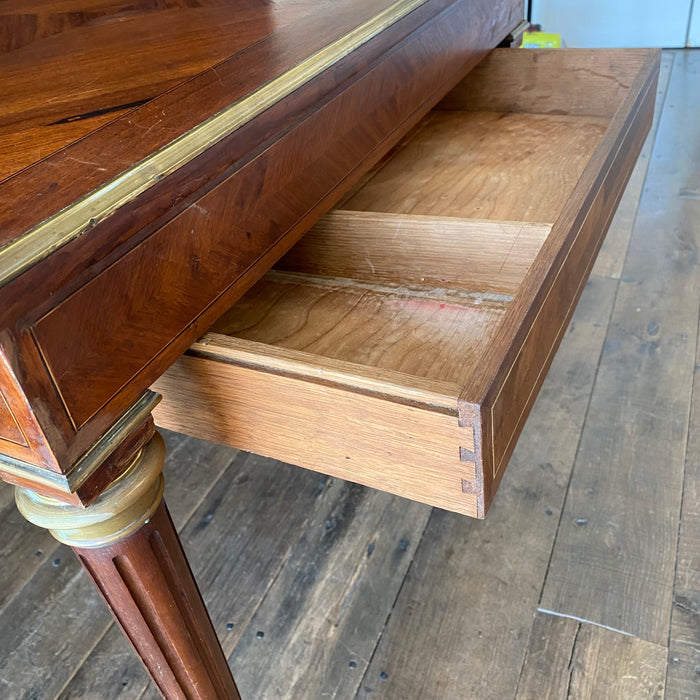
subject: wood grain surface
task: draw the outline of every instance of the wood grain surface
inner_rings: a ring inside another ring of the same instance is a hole
[[[210,359],[184,357],[156,384],[166,397],[154,414],[159,425],[277,458],[283,458],[294,464],[473,516],[479,515],[475,463],[462,453],[461,448],[474,455],[474,430],[459,425],[455,411],[450,414],[415,405],[386,401],[382,396],[348,391],[330,384],[317,384],[298,378],[227,362],[225,354],[215,361],[215,348]],[[273,402],[262,401],[263,397],[275,397]]]
[[[666,696],[667,700],[685,700],[700,694],[700,591],[700,458],[700,389],[698,375],[700,363],[700,342],[696,342],[696,353],[692,372],[693,378],[687,446],[685,452],[685,473],[683,483],[683,495],[673,588]],[[680,206],[683,231],[697,239],[700,201],[685,198]],[[700,63],[692,57],[681,55],[676,57],[678,72],[686,73],[696,81],[700,73]],[[695,163],[683,179],[688,188],[685,192],[700,192],[700,173]],[[691,306],[689,298],[686,303]]]
[[[335,479],[329,486],[323,504],[309,521],[296,546],[289,554],[297,564],[284,567],[245,631],[231,658],[232,667],[240,669],[237,680],[244,696],[271,700],[283,697],[316,698],[353,696],[369,662],[422,536],[431,510],[427,506]],[[269,658],[275,658],[279,663],[269,664]]]
[[[274,268],[317,276],[346,278],[368,282],[511,295],[515,294],[525,274],[550,230],[549,226],[539,224],[355,211],[337,209],[324,216]]]
[[[0,448],[5,455],[20,461],[39,464],[48,471],[61,472],[56,456],[39,423],[36,413],[24,394],[12,365],[12,358],[0,349],[0,385],[2,386],[0,404]]]
[[[184,81],[268,38],[278,29],[309,15],[309,8],[300,2],[291,5],[249,2],[241,4],[211,4],[207,7],[176,7],[154,11],[124,13],[101,18],[34,41],[0,56],[4,76],[0,124],[6,131],[78,120],[96,112],[119,112],[127,105],[138,106]],[[68,58],[70,51],[77,58],[71,62]]]
[[[287,273],[275,273],[266,275],[250,295],[242,298],[213,328],[213,332],[366,366],[463,386],[477,368],[477,360],[490,341],[507,304],[508,299],[490,298],[477,294],[473,297],[448,289],[422,288],[420,277],[407,288],[358,283],[335,278],[319,278]]]
[[[439,109],[466,109],[478,111],[580,115],[612,118],[637,75],[639,61],[643,59],[648,49],[627,50],[569,49],[561,53],[538,49],[531,49],[525,52],[500,52],[489,57],[438,105]],[[484,74],[489,75],[488,82],[483,81]]]
[[[482,429],[484,441],[492,446],[491,454],[484,452],[484,486],[486,508],[491,500],[512,450],[577,302],[652,121],[660,52],[650,51],[604,136],[591,158],[524,280],[519,293],[507,310],[494,339],[494,346],[502,348],[502,353],[485,352],[480,360],[481,373],[474,373],[474,380],[463,392],[461,399],[469,403],[479,402],[490,410],[490,420],[485,420]]]
[[[576,440],[584,422],[612,303],[613,281],[592,277],[549,374],[499,492],[485,521],[474,522],[437,510],[433,511],[418,551],[358,693],[359,698],[401,699],[418,696],[429,700],[501,700],[514,697],[529,633],[557,527],[557,516],[562,509],[576,452]]]
[[[138,2],[130,4],[108,0],[89,2],[44,2],[29,9],[23,2],[3,3],[0,20],[3,51],[0,61],[4,73],[0,134],[25,132],[27,137],[49,136],[51,127],[74,124],[74,139],[91,133],[97,126],[90,118],[104,114],[117,119],[127,107],[136,108],[173,87],[210,70],[212,78],[219,69],[214,66],[237,56],[247,61],[256,44],[266,44],[267,61],[257,69],[268,73],[267,80],[301,60],[306,49],[292,38],[299,33],[298,23],[322,20],[327,30],[309,41],[331,41],[391,4],[388,0],[377,3],[313,3],[269,3],[258,0],[246,0],[235,4],[203,1],[158,3]],[[231,95],[231,102],[246,92],[245,82],[253,76],[239,76],[239,85],[243,92]],[[226,72],[222,70],[219,87],[224,89]],[[35,127],[46,127],[47,131],[31,132]],[[105,163],[104,173],[108,173],[113,164]],[[109,138],[109,134],[100,134],[97,139]],[[160,124],[155,129],[165,135]],[[301,49],[297,55],[286,53]],[[32,165],[36,158],[24,164]]]
[[[436,110],[386,165],[352,197],[343,203],[343,208],[352,210],[542,223],[554,223],[607,127],[609,118],[493,112],[458,112]],[[484,83],[491,90],[490,74],[482,74]]]
[[[19,446],[27,446],[25,437],[22,432],[21,428],[14,414],[10,408],[7,400],[4,394],[0,392],[0,438],[4,441],[14,443]]]
[[[665,697],[671,700],[692,700],[697,697],[699,683],[697,669],[700,665],[700,648],[695,644],[688,644],[671,639],[668,651],[666,685],[666,693]]]
[[[3,505],[0,511],[0,526],[5,534],[0,551],[0,555],[5,563],[0,570],[0,611],[15,596],[42,565],[51,560],[53,553],[59,545],[47,531],[32,525],[19,514],[14,501],[12,488],[6,487],[2,491],[3,497]]]
[[[591,459],[574,459],[585,424],[595,428],[591,450],[626,440],[627,417],[617,424],[598,398],[588,404],[618,287],[626,285],[614,264],[606,277],[592,276],[529,420],[487,521],[478,523],[436,512],[423,539],[412,536],[422,525],[408,501],[401,512],[387,496],[321,478],[276,462],[246,457],[214,445],[183,438],[168,443],[171,461],[166,493],[180,527],[200,503],[183,541],[194,563],[227,653],[234,653],[239,676],[260,665],[261,648],[277,649],[288,641],[319,663],[310,670],[308,686],[301,680],[283,700],[307,700],[327,667],[330,683],[324,687],[344,700],[363,694],[370,697],[424,698],[444,700],[511,700],[533,687],[543,698],[550,688],[562,688],[573,671],[575,694],[551,694],[553,698],[613,697],[649,700],[659,696],[658,684],[640,682],[657,673],[660,645],[584,623],[537,611],[548,558],[557,536],[568,537],[567,522],[558,523],[573,466],[573,483],[592,466]],[[0,670],[3,696],[104,700],[115,692],[127,700],[156,697],[127,642],[100,612],[102,606],[72,559],[44,550],[36,566],[19,542],[30,535],[16,520],[0,515],[0,540],[9,539],[4,567],[22,577],[0,615]],[[698,645],[688,642],[697,629],[692,574],[694,495],[689,490],[683,513],[676,590],[691,599],[666,597],[666,606],[676,608],[671,623],[666,698],[689,700],[697,698]],[[412,557],[396,606],[389,613],[369,676],[360,678],[365,662],[342,647],[370,632],[364,612],[385,615],[376,604],[386,600],[398,569],[378,567],[372,559],[384,553],[401,529],[412,529],[403,555]],[[673,295],[678,308],[697,301],[672,279],[696,274],[693,266],[682,264],[678,251],[669,253],[678,264],[649,268],[649,282]],[[630,567],[601,593],[642,619],[647,613],[632,596],[649,569]],[[661,143],[682,118],[696,119],[691,100],[679,99],[677,90],[665,103],[657,137]],[[639,201],[639,223],[648,219],[645,209],[658,213],[657,226],[644,236],[644,246],[676,235],[664,223],[664,202],[646,192]],[[615,541],[616,552],[634,551],[643,540],[655,541],[657,532],[650,514],[635,527],[624,527]],[[300,679],[300,665],[291,653],[282,664],[270,664],[262,681],[269,689],[289,678]],[[657,360],[692,387],[697,337],[688,337],[694,358],[677,366],[678,354],[660,355]],[[347,590],[350,610],[338,635],[307,634],[328,629],[323,610],[336,608]],[[684,212],[684,231],[698,231],[694,185],[671,198]],[[697,169],[690,137],[675,154],[677,166],[692,186]],[[631,377],[607,397],[614,406],[640,403],[633,389],[639,378]],[[281,576],[292,585],[290,624],[284,628],[282,587],[274,583]],[[613,464],[597,470],[598,492],[615,487]],[[690,489],[695,469],[692,445],[681,450]],[[338,582],[328,575],[327,562],[342,562],[347,580]],[[640,426],[669,445],[664,422]],[[452,558],[431,569],[424,564],[442,557],[432,552],[437,542]],[[694,67],[694,59],[674,63],[675,81]],[[643,476],[649,460],[641,453],[628,469]],[[0,483],[0,504],[12,504],[10,488]],[[599,577],[593,564],[581,574],[594,584]],[[635,364],[636,345],[619,348]],[[231,459],[230,479],[216,478]],[[638,255],[639,237],[635,235],[629,257]],[[677,468],[664,455],[658,469]],[[651,184],[657,159],[654,154],[648,167]],[[234,652],[245,636],[247,652]],[[251,621],[257,609],[265,626]],[[569,668],[567,653],[573,652],[576,663]],[[678,244],[691,257],[693,245]],[[447,599],[451,606],[445,613],[440,602]],[[351,619],[362,621],[355,634]],[[587,598],[586,585],[575,589]],[[372,518],[371,501],[380,510]]]

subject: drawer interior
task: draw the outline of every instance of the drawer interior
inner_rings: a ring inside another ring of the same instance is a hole
[[[501,320],[605,132],[613,115],[516,112],[517,104],[509,103],[509,111],[488,111],[470,96],[469,85],[459,85],[339,206],[320,221],[274,268],[213,327],[213,332],[241,339],[370,367],[463,386],[468,384],[490,344]]]
[[[165,397],[155,416],[161,424],[470,515],[483,517],[578,299],[652,119],[659,53],[648,50],[498,50],[481,63],[382,161],[213,326],[155,386]]]

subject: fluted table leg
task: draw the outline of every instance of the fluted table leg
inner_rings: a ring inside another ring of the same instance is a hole
[[[22,488],[15,490],[18,508],[31,522],[49,529],[58,540],[71,546],[93,580],[161,692],[169,700],[241,700],[166,506],[162,500],[163,486],[162,468],[165,452],[162,439],[157,432],[124,474],[87,508],[67,504]]]

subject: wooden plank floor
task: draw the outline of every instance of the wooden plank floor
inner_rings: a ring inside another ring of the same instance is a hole
[[[700,376],[699,314],[700,298],[700,50],[664,54],[655,123],[586,290],[522,436],[488,518],[480,522],[233,450],[169,433],[166,495],[244,699],[298,700],[367,698],[371,700],[700,699]],[[156,698],[154,689],[69,550],[18,517],[7,485],[0,492],[0,700]]]

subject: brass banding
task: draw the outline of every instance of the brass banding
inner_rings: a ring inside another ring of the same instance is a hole
[[[0,250],[0,286],[4,285],[58,249],[91,229],[127,203],[287,96],[426,2],[428,0],[398,0],[383,11],[282,74],[193,128],[110,180],[27,231]]]
[[[124,439],[128,435],[150,416],[153,409],[160,401],[162,397],[154,392],[147,390],[96,443],[66,474],[69,487],[72,492],[79,488],[114,451]]]
[[[29,463],[4,455],[0,455],[0,471],[10,475],[30,481],[46,488],[68,494],[73,493],[91,477],[131,432],[147,419],[153,409],[161,399],[160,395],[148,390],[118,420],[65,474],[59,474]]]
[[[94,503],[86,507],[71,504],[19,487],[15,488],[15,498],[18,508],[24,517],[35,525],[48,529],[57,540],[72,547],[85,548],[101,547],[115,542],[134,533],[151,518],[162,498],[164,482],[161,472],[165,457],[165,446],[160,433],[156,433],[134,460],[124,474],[107,488]]]

